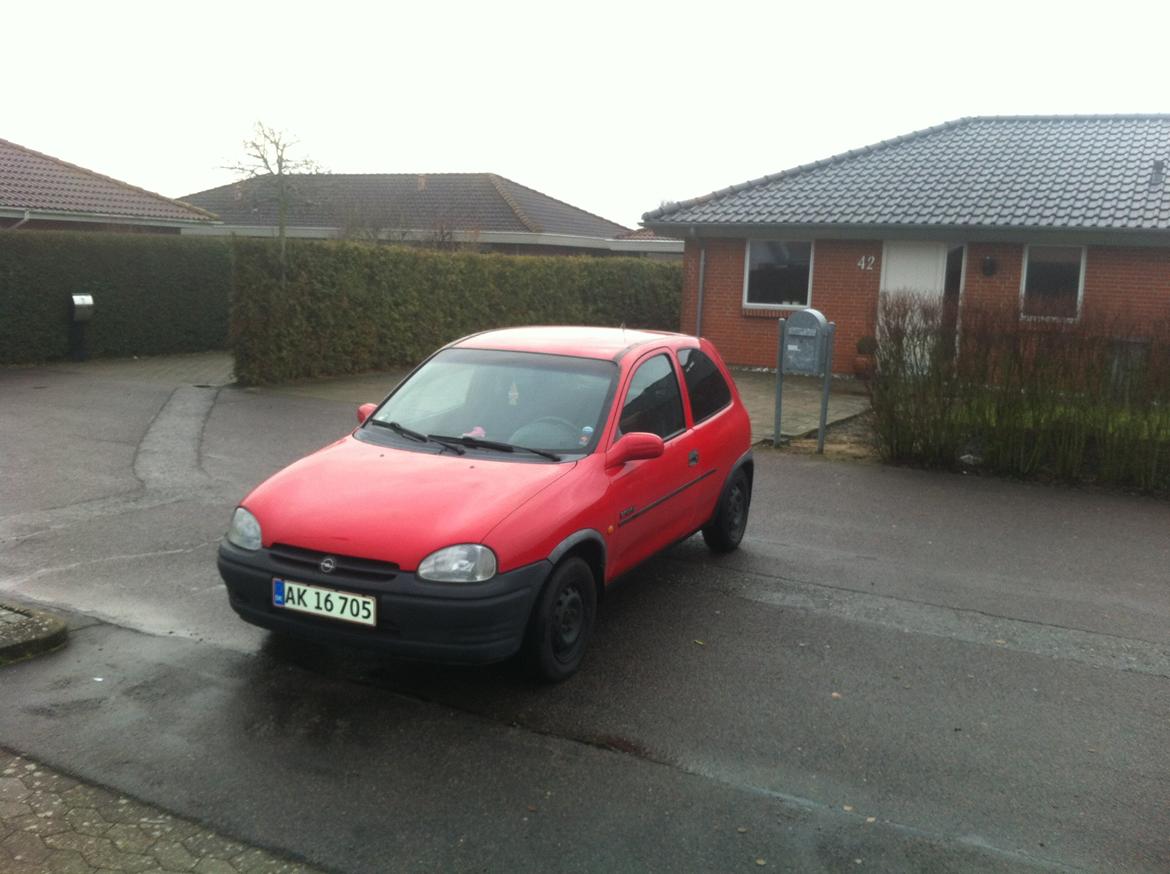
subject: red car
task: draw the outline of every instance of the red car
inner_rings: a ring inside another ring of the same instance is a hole
[[[458,662],[489,662],[519,653],[537,676],[558,681],[578,670],[607,584],[656,553],[700,530],[711,549],[728,552],[739,544],[747,523],[753,475],[749,418],[720,356],[709,342],[685,335],[603,328],[535,327],[482,332],[447,345],[418,366],[381,404],[360,406],[356,431],[277,473],[250,493],[236,510],[217,559],[233,608],[244,620],[277,631],[355,644],[375,644],[397,655]]]

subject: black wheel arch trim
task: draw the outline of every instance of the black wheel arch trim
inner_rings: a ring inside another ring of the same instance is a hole
[[[594,529],[581,529],[567,536],[550,552],[548,559],[554,566],[576,546],[586,542],[590,542],[596,545],[601,551],[602,567],[606,567],[607,549],[605,541],[601,533]]]
[[[736,474],[745,468],[749,468],[753,472],[748,474],[749,486],[754,486],[754,458],[752,449],[748,449],[731,467],[722,486],[719,497],[712,514],[712,518],[717,514],[729,487]]]

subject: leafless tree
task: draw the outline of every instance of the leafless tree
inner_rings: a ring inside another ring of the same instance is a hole
[[[226,168],[235,172],[245,179],[263,178],[269,181],[277,207],[279,254],[282,285],[285,279],[287,227],[289,210],[295,194],[295,183],[289,178],[295,174],[323,172],[320,167],[313,159],[293,157],[290,153],[300,142],[289,138],[288,134],[258,121],[251,137],[243,141],[244,157],[241,161]]]

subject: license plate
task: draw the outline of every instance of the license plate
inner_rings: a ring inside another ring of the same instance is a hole
[[[274,577],[272,599],[274,607],[370,626],[376,626],[376,598],[290,581]]]

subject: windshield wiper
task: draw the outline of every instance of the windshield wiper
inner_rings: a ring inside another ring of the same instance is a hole
[[[449,449],[460,455],[466,454],[461,447],[441,440],[436,440],[429,436],[422,433],[406,427],[395,421],[385,422],[375,419],[369,419],[373,424],[382,427],[389,429],[400,435],[421,443],[434,442],[438,443],[445,449]]]
[[[429,442],[429,438],[424,434],[406,427],[395,421],[391,421],[387,422],[371,418],[369,421],[374,425],[389,429],[402,436],[409,438],[418,442]]]
[[[429,439],[448,444],[453,444],[476,448],[482,448],[505,452],[524,451],[556,461],[561,461],[561,455],[545,450],[468,436],[455,437],[442,435],[428,434]]]

